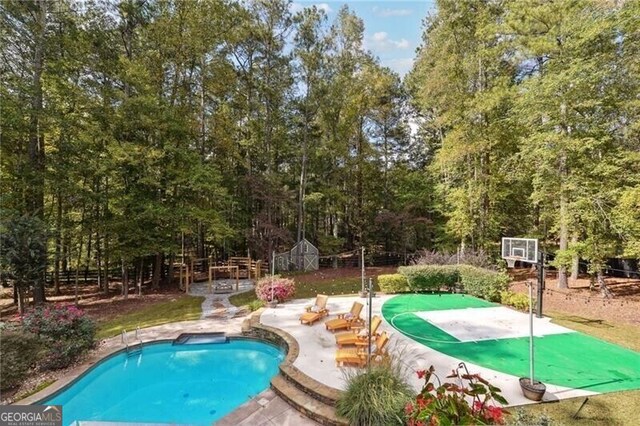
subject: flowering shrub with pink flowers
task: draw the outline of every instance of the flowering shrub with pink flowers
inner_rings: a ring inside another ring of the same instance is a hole
[[[281,277],[277,275],[265,277],[257,281],[255,290],[257,297],[264,302],[270,302],[274,301],[281,302],[291,298],[295,293],[295,283],[293,279]]]
[[[427,370],[422,370],[417,372],[418,377],[425,380],[425,385],[414,401],[407,404],[405,408],[408,426],[455,425],[491,425],[496,424],[500,425],[505,423],[504,415],[509,413],[499,406],[493,405],[494,401],[504,405],[508,402],[500,395],[501,390],[488,382],[477,374],[460,374],[455,370],[446,378],[457,378],[460,383],[441,383],[437,386],[430,380],[435,377],[433,365]],[[468,382],[463,385],[462,380]]]
[[[27,332],[40,337],[46,349],[46,355],[39,365],[43,368],[50,369],[65,368],[93,346],[96,329],[94,322],[80,309],[72,305],[56,305],[40,307],[26,313],[22,319],[22,327]]]

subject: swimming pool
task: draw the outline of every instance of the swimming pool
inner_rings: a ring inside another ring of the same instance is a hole
[[[40,403],[63,406],[63,424],[68,425],[76,421],[99,421],[151,423],[172,423],[198,425],[210,425],[268,387],[271,379],[278,371],[278,366],[284,358],[284,352],[275,346],[254,340],[234,339],[226,343],[173,345],[171,341],[147,344],[139,354],[120,353],[103,360],[64,391]]]

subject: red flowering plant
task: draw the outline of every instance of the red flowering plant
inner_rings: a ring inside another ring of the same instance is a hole
[[[425,380],[425,385],[414,401],[407,404],[405,408],[408,426],[454,425],[501,424],[505,423],[504,415],[509,413],[505,409],[493,404],[496,402],[503,405],[508,403],[500,393],[500,389],[492,385],[477,374],[469,374],[463,362],[446,378],[457,378],[459,384],[447,382],[441,383],[438,377],[434,374],[435,370],[433,366],[426,370],[417,371],[418,378]],[[432,382],[432,378],[436,378],[439,385],[437,386]],[[459,370],[464,367],[465,374],[460,374]]]
[[[25,330],[29,332],[45,338],[58,339],[75,337],[80,332],[84,332],[85,324],[88,320],[82,310],[73,305],[59,305],[40,307],[26,313],[22,318],[22,324]]]
[[[26,313],[22,318],[22,326],[24,330],[39,337],[47,349],[45,359],[40,363],[41,367],[54,369],[63,368],[70,364],[85,352],[93,347],[96,328],[94,322],[80,309],[73,305],[56,305],[40,307]]]
[[[295,282],[291,279],[281,277],[277,275],[261,278],[256,284],[256,288],[255,289],[257,297],[264,302],[270,302],[274,301],[281,302],[291,298],[295,293]]]

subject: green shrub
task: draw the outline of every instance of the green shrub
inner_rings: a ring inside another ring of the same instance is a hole
[[[458,268],[460,276],[460,282],[465,291],[470,294],[490,301],[500,301],[500,292],[508,289],[509,279],[509,275],[503,273],[461,264]]]
[[[410,291],[422,291],[426,290],[435,291],[445,288],[452,289],[460,285],[464,291],[472,295],[491,301],[500,301],[500,292],[508,288],[509,276],[503,273],[467,265],[415,265],[398,268],[399,273],[403,275],[407,280]]]
[[[0,388],[4,390],[12,388],[21,383],[26,377],[29,371],[38,359],[42,349],[42,342],[35,334],[14,330],[5,331],[3,330],[1,334],[0,357],[2,361],[0,363]]]
[[[403,275],[407,279],[410,290],[415,291],[422,291],[426,290],[435,291],[440,290],[442,287],[453,288],[459,280],[458,265],[414,265],[412,266],[406,266],[398,268],[399,273]]]
[[[409,291],[409,285],[407,279],[404,275],[400,274],[386,274],[384,275],[379,275],[377,279],[379,287],[383,292],[389,294]]]
[[[505,305],[511,306],[518,310],[524,311],[528,311],[529,307],[529,299],[527,295],[520,293],[516,293],[509,291],[501,291],[500,294],[501,303]],[[535,306],[535,300],[534,303]]]
[[[265,303],[261,300],[254,300],[248,303],[250,304],[246,305],[248,306],[250,311],[253,312],[259,309],[265,305]]]
[[[350,426],[379,425],[404,425],[403,409],[413,396],[413,392],[410,386],[403,380],[399,370],[389,364],[372,367],[370,371],[361,371],[356,374],[347,376],[347,387],[336,404],[336,413],[347,420]]]
[[[39,336],[44,344],[46,352],[40,366],[45,369],[57,369],[64,368],[71,364],[87,351],[93,347],[96,330],[95,323],[85,315],[83,311],[72,305],[65,306],[58,305],[39,308],[29,312],[23,317],[23,329]]]

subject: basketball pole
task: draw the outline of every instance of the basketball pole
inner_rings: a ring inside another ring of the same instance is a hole
[[[534,351],[533,328],[533,304],[532,300],[533,296],[533,283],[528,281],[529,305],[529,340],[530,372],[530,384],[533,385],[534,383]]]
[[[361,256],[360,260],[361,266],[361,291],[359,295],[361,297],[366,297],[365,278],[365,250],[364,246],[362,247],[361,248]]]
[[[371,343],[372,338],[371,334],[372,330],[371,326],[372,314],[372,303],[373,291],[372,278],[369,278],[368,287],[368,346],[367,369],[370,372],[371,360],[371,347],[372,341]]]
[[[545,254],[541,250],[538,254],[538,276],[537,297],[536,318],[542,318],[543,306],[543,294],[545,282],[545,270],[544,272]]]

